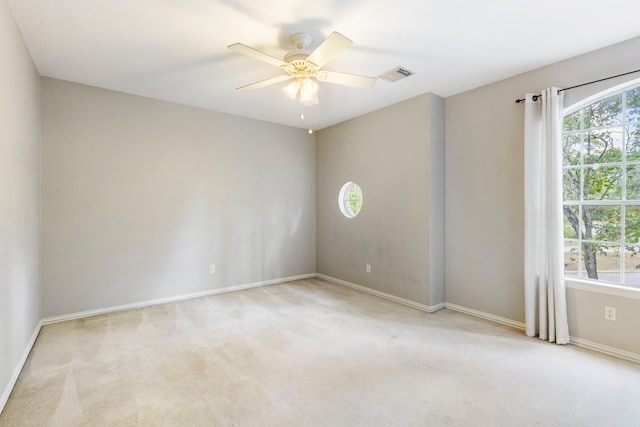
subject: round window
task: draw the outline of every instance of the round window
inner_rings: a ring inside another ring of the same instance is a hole
[[[361,210],[363,201],[362,192],[359,186],[353,182],[348,182],[342,186],[339,195],[338,203],[341,213],[348,218],[354,218]]]

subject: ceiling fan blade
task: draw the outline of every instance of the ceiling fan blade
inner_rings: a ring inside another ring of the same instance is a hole
[[[371,88],[377,80],[377,78],[373,77],[358,75],[343,73],[328,71],[319,71],[316,77],[319,81],[330,83],[363,88]]]
[[[343,35],[337,32],[333,32],[311,53],[307,59],[307,61],[311,62],[320,68],[334,58],[339,53],[352,45],[352,41]]]
[[[288,65],[283,61],[279,59],[260,51],[240,43],[234,43],[236,44],[229,45],[228,48],[237,52],[253,58],[270,64],[279,67]]]
[[[240,87],[239,86],[236,90],[242,91],[246,91],[258,89],[290,79],[294,77],[290,75],[281,75],[276,77],[268,79],[251,84]]]

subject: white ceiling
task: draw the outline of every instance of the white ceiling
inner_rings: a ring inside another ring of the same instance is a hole
[[[327,70],[377,76],[399,65],[415,72],[414,76],[395,83],[379,80],[371,90],[320,83],[320,104],[311,108],[312,127],[320,129],[426,92],[447,96],[640,35],[638,0],[484,0],[313,0],[7,0],[41,75],[302,128],[309,127],[309,121],[300,120],[300,105],[285,96],[281,89],[285,83],[250,92],[237,92],[234,88],[279,75],[281,70],[227,49],[230,44],[240,42],[280,58],[293,47],[288,39],[291,34],[302,31],[313,35],[312,49],[334,30],[354,40],[354,45],[325,66]]]

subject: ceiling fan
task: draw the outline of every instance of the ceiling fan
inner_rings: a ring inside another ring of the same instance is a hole
[[[285,93],[294,100],[300,95],[299,101],[306,105],[318,104],[317,91],[319,86],[312,78],[324,82],[355,87],[366,88],[372,87],[377,79],[372,77],[322,70],[323,66],[330,61],[338,54],[353,44],[351,40],[337,32],[333,32],[313,51],[307,50],[313,38],[307,33],[297,33],[292,35],[290,39],[297,49],[286,54],[282,60],[240,43],[230,44],[228,48],[237,52],[280,68],[286,73],[281,75],[237,88],[241,91],[247,91],[261,88],[281,82],[294,79],[291,83],[284,88]]]

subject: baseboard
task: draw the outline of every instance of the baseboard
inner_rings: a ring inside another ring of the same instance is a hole
[[[508,326],[521,330],[525,331],[525,324],[521,322],[513,321],[513,320],[491,314],[468,308],[447,302],[445,304],[445,308],[455,311],[470,315],[476,317],[491,321]]]
[[[570,337],[570,343],[576,346],[594,351],[618,358],[637,363],[640,363],[640,355],[597,343],[587,340],[575,337]],[[501,317],[449,303],[445,303],[445,308],[446,308],[476,317],[495,322],[521,330],[525,331],[525,324]]]
[[[570,337],[570,343],[578,347],[579,347],[595,351],[607,355],[637,363],[640,363],[640,355],[604,345],[598,343],[583,339],[575,337]]]
[[[337,284],[386,299],[423,311],[430,313],[437,311],[445,307],[445,303],[429,306],[399,297],[379,291],[375,290],[359,285],[346,281],[321,274],[316,274],[317,277]]]
[[[17,365],[0,399],[0,412],[1,414],[17,381],[22,370],[25,364],[42,326],[42,322],[39,322],[36,327],[20,359],[19,360]]]
[[[180,301],[195,298],[243,290],[265,286],[316,277],[315,273],[307,274],[257,282],[234,286],[215,289],[199,292],[151,300],[128,304],[97,309],[57,316],[50,317],[42,319],[41,324],[45,325],[103,314],[132,309]]]

